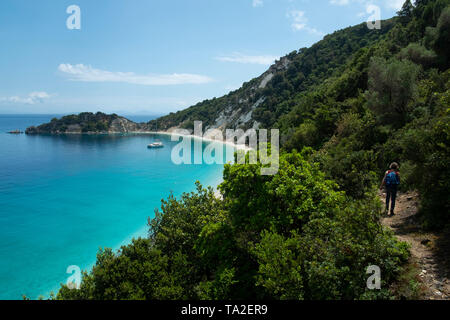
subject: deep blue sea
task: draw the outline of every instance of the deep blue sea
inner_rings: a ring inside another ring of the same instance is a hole
[[[55,115],[0,115],[0,299],[21,299],[23,294],[33,299],[41,295],[47,298],[51,291],[56,292],[69,276],[66,272],[68,266],[76,265],[84,270],[92,267],[99,247],[111,247],[115,249],[135,237],[147,235],[147,217],[154,217],[154,209],[160,207],[160,200],[167,197],[171,192],[178,196],[195,188],[194,181],[198,180],[204,185],[216,186],[221,181],[223,165],[175,165],[171,160],[171,148],[178,142],[171,142],[169,136],[144,135],[64,135],[58,136],[42,135],[32,136],[7,134],[6,131],[18,129],[24,130],[31,125],[38,125],[49,121]],[[146,145],[157,138],[166,145],[161,149],[147,149]],[[138,121],[148,121],[152,117],[128,117]]]

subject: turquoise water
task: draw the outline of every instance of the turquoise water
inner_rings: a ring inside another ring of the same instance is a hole
[[[57,290],[67,278],[66,270],[69,265],[76,265],[83,269],[90,268],[94,262],[99,246],[116,248],[130,241],[132,237],[147,235],[147,217],[153,217],[155,208],[159,208],[161,199],[167,197],[171,191],[176,195],[193,190],[195,180],[199,180],[202,184],[215,186],[221,181],[223,165],[174,165],[171,160],[171,147],[178,142],[171,142],[169,136],[144,135],[94,135],[34,136],[5,134],[7,130],[20,129],[46,122],[53,117],[49,115],[35,116],[0,116],[0,299],[21,299],[23,293],[33,299]],[[161,149],[146,149],[147,144],[153,142],[156,137],[166,145]]]

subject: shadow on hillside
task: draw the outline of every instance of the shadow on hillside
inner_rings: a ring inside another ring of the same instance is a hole
[[[438,238],[435,242],[435,250],[434,257],[437,264],[438,273],[440,277],[450,277],[450,227],[447,227],[445,230],[437,234]]]

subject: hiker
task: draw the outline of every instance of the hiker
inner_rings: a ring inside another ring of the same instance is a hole
[[[399,165],[394,161],[390,166],[388,172],[387,170],[380,186],[381,191],[384,185],[386,189],[386,205],[385,214],[387,215],[389,211],[389,202],[391,201],[390,213],[393,217],[394,214],[395,204],[398,186],[400,183]]]

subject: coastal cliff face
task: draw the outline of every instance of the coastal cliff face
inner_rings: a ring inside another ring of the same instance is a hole
[[[145,123],[136,123],[123,117],[119,117],[115,119],[114,119],[111,123],[108,130],[108,133],[120,133],[139,132],[143,132],[148,131],[148,129]]]
[[[203,121],[203,130],[214,129],[218,129],[224,132],[226,129],[235,128],[251,129],[250,128],[258,129],[260,126],[259,118],[253,112],[266,102],[266,95],[270,95],[270,92],[265,92],[264,90],[277,74],[286,72],[291,62],[292,57],[297,53],[293,53],[289,55],[281,58],[272,65],[268,70],[258,77],[248,82],[244,83],[242,87],[229,93],[223,97],[206,100],[179,112],[170,114],[149,122],[148,127],[153,130],[164,131],[170,132],[178,128],[187,129],[192,132],[194,121]]]
[[[59,119],[54,118],[51,122],[35,127],[35,125],[26,129],[26,134],[108,134],[121,133],[144,132],[149,131],[147,124],[143,123],[137,123],[115,114],[109,115],[100,112],[94,113],[85,112],[78,115],[73,115],[65,116]]]
[[[294,51],[276,61],[263,74],[245,83],[238,89],[230,92],[224,96],[203,101],[184,110],[179,111],[149,122],[149,127],[154,130],[169,131],[178,128],[193,130],[194,121],[202,121],[204,130],[214,128],[222,131],[226,129],[275,128],[280,127],[279,120],[296,106],[301,95],[313,91],[331,77],[341,75],[347,62],[362,48],[370,46],[384,37],[394,25],[393,19],[383,21],[383,28],[374,32],[368,29],[366,23],[347,28],[326,36],[320,41],[309,48],[303,48]]]

